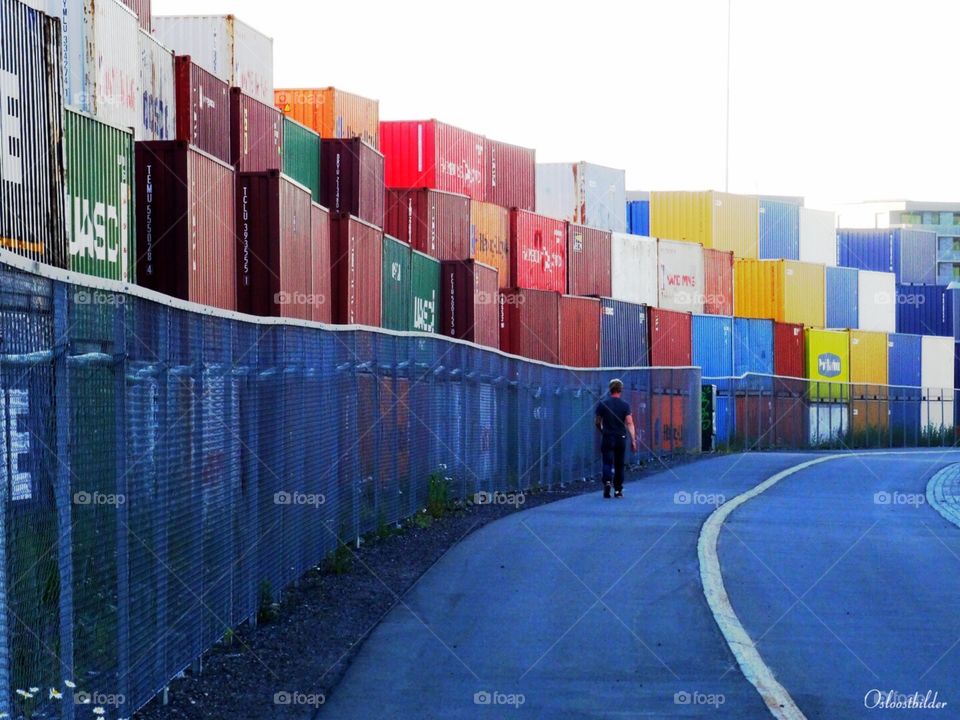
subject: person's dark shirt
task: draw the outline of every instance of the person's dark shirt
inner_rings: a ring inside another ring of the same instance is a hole
[[[631,413],[629,404],[620,398],[609,396],[601,400],[597,405],[596,416],[601,419],[603,435],[626,437],[628,432],[626,427],[625,420]]]

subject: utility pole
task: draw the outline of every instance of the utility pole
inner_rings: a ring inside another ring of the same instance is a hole
[[[727,52],[726,97],[726,148],[725,171],[725,184],[724,188],[725,192],[729,192],[729,172],[730,150],[730,87],[731,65],[731,28],[732,0],[728,0]]]

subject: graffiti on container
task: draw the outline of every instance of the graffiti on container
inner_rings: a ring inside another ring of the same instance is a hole
[[[69,251],[71,256],[107,262],[111,264],[117,263],[124,250],[125,241],[128,237],[129,227],[128,211],[129,181],[127,174],[127,159],[118,155],[119,184],[117,189],[120,206],[99,200],[92,200],[88,197],[74,196],[68,191],[66,207],[66,219],[69,232]],[[124,263],[122,279],[127,280],[127,275]]]
[[[698,285],[696,276],[677,273],[673,274],[665,274],[665,285],[668,287],[682,287],[684,288],[695,287]]]
[[[158,140],[171,140],[170,123],[170,107],[163,99],[145,90],[142,95],[143,113],[142,121],[144,129]]]
[[[431,290],[430,299],[419,297],[414,297],[414,320],[413,324],[414,330],[429,332],[435,332],[436,328],[436,292]]]
[[[29,399],[29,391],[22,389],[11,389],[6,392],[6,411],[0,413],[0,436],[4,441],[0,451],[0,480],[6,487],[10,487],[12,500],[29,500],[32,496],[32,478],[31,473],[21,467],[21,463],[25,464],[30,454],[30,433],[28,429]],[[8,417],[11,423],[8,428]]]
[[[102,71],[100,78],[103,92],[98,96],[98,101],[112,106],[122,107],[127,110],[135,110],[137,82],[133,76],[126,73],[123,69],[116,67],[109,67]]]
[[[823,353],[818,358],[818,370],[820,375],[830,378],[839,376],[842,370],[842,362],[840,357],[832,353]]]

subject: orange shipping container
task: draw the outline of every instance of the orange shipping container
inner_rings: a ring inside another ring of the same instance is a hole
[[[772,319],[781,322],[801,324],[814,328],[824,328],[825,272],[822,265],[789,260],[768,260],[736,259],[734,267],[734,314],[739,317]]]
[[[511,280],[509,258],[510,236],[510,211],[495,204],[471,200],[470,207],[471,221],[470,234],[470,258],[498,269],[500,289],[509,288]]]
[[[379,150],[379,101],[329,87],[320,89],[300,88],[275,90],[274,97],[276,106],[287,116],[319,133],[322,138],[347,139],[358,137]]]

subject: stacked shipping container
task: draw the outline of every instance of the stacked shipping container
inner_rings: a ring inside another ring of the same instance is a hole
[[[322,138],[341,139],[358,138],[374,148],[379,149],[379,102],[332,87],[314,89],[307,88],[287,89],[276,89],[272,101],[286,116],[317,132]]]

